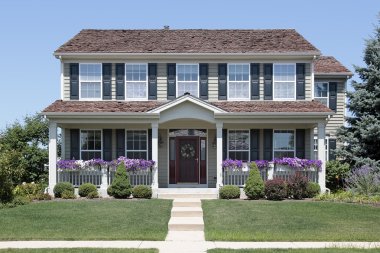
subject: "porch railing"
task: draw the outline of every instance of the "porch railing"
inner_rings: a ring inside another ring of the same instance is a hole
[[[249,175],[249,171],[242,171],[236,170],[234,171],[230,170],[226,169],[228,170],[224,170],[223,175],[223,184],[226,185],[236,185],[241,187],[244,186],[247,179]],[[268,171],[265,169],[261,170],[260,169],[260,174],[263,181],[266,181],[268,178]]]
[[[130,182],[132,186],[141,185],[146,185],[150,186],[152,183],[152,172],[149,170],[140,170],[142,171],[128,172],[128,176],[130,180]],[[115,177],[115,171],[111,171],[109,172],[108,181],[108,185],[110,185],[113,181]]]
[[[286,181],[290,179],[290,177],[291,177],[297,173],[298,173],[308,178],[309,181],[317,183],[318,181],[318,172],[316,171],[299,171],[291,170],[287,170],[285,171],[274,171],[273,176],[273,178],[279,178]]]

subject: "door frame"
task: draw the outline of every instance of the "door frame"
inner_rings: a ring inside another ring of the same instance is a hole
[[[200,137],[198,136],[178,136],[176,137],[175,138],[176,148],[176,152],[175,171],[175,178],[176,184],[181,183],[192,183],[199,184],[200,182],[200,151],[199,153]],[[187,140],[195,140],[196,144],[196,148],[195,152],[196,156],[195,161],[195,173],[196,181],[194,182],[179,182],[180,178],[179,163],[180,154],[179,143],[182,140]]]

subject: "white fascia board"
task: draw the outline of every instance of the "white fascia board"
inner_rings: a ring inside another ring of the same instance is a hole
[[[315,73],[315,78],[328,78],[326,77],[339,78],[350,79],[353,75],[353,73],[351,72],[334,72],[330,73]]]
[[[245,119],[250,118],[248,119],[263,118],[274,118],[272,117],[288,119],[296,117],[309,118],[323,118],[336,114],[333,112],[295,112],[297,113],[289,112],[258,112],[252,113],[247,112],[243,113],[215,113],[215,119]]]
[[[159,114],[155,113],[139,113],[117,112],[103,112],[105,113],[97,112],[47,112],[43,112],[40,114],[44,115],[49,118],[89,118],[87,119],[94,118],[100,118],[98,117],[107,118],[125,118],[127,117],[133,119],[159,119]]]

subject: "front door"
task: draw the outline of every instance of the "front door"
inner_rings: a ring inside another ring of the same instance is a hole
[[[176,140],[177,153],[176,156],[176,167],[177,183],[199,183],[198,176],[199,170],[199,150],[198,146],[199,142],[199,137],[195,136],[187,136],[185,137],[177,137]]]

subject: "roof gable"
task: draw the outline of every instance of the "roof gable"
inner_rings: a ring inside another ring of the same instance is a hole
[[[354,74],[349,70],[345,67],[345,66],[332,56],[321,56],[314,60],[314,73],[318,75],[338,75],[351,76]]]

